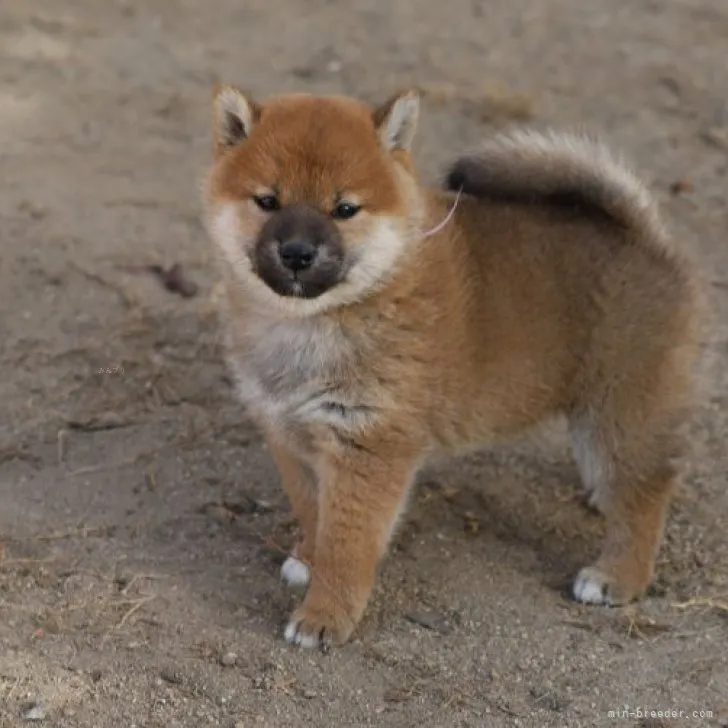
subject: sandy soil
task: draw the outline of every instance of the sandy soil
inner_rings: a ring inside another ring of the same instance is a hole
[[[466,1],[184,0],[3,0],[0,10],[0,404],[0,726],[135,726],[636,726],[728,724],[728,209],[726,205],[728,158],[728,6],[721,0],[551,0]],[[417,152],[425,174],[434,179],[447,158],[507,122],[594,128],[630,157],[654,189],[680,242],[696,250],[711,276],[718,318],[708,349],[719,363],[705,404],[691,430],[694,447],[669,524],[655,587],[646,602],[624,610],[589,609],[570,603],[566,589],[576,569],[596,553],[602,523],[582,508],[576,473],[561,429],[425,473],[363,625],[351,645],[327,655],[297,652],[281,642],[280,628],[293,600],[278,581],[278,563],[293,534],[289,511],[261,442],[234,401],[218,347],[208,247],[200,225],[197,185],[208,159],[210,86],[217,78],[237,82],[262,95],[295,89],[350,93],[378,100],[411,81],[429,89]],[[165,288],[144,266],[177,264],[198,285],[197,295],[187,298]],[[644,719],[635,709],[686,711],[682,720]]]

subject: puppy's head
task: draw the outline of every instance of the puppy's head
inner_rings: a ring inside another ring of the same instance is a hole
[[[414,238],[424,209],[409,154],[418,116],[419,98],[414,91],[398,94],[376,110],[350,98],[297,95],[279,97],[261,105],[236,88],[223,86],[216,88],[214,103],[214,162],[206,186],[207,226],[236,282],[256,296],[265,305],[292,315],[306,315],[359,300],[373,291],[391,275]]]

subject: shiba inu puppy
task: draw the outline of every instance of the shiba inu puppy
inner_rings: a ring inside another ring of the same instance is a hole
[[[283,579],[308,591],[285,629],[285,640],[306,647],[345,643],[362,616],[387,546],[418,470],[433,456],[464,453],[502,440],[557,414],[567,419],[583,484],[608,521],[601,557],[576,575],[572,594],[580,602],[611,605],[639,598],[650,584],[666,512],[677,475],[673,460],[680,452],[679,430],[690,411],[704,309],[701,280],[689,258],[670,242],[646,188],[600,144],[580,136],[522,131],[496,137],[451,165],[444,190],[427,189],[419,182],[409,153],[420,109],[416,91],[403,92],[375,110],[351,98],[289,95],[260,104],[232,86],[218,86],[214,100],[214,162],[205,185],[206,221],[222,267],[228,359],[241,399],[263,432],[303,535],[282,570]]]

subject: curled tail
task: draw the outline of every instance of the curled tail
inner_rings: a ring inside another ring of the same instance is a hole
[[[655,202],[645,186],[630,169],[603,144],[584,135],[553,132],[540,133],[529,129],[497,135],[473,153],[460,157],[452,164],[445,181],[445,188],[454,191],[460,190],[477,198],[570,206],[609,218],[612,222],[666,245],[665,237]]]

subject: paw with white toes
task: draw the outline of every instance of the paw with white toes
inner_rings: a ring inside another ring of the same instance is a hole
[[[288,586],[293,589],[304,589],[308,587],[311,579],[311,571],[309,566],[294,556],[289,556],[282,565],[281,570],[281,580]]]
[[[608,577],[600,571],[592,567],[586,567],[581,570],[574,581],[573,590],[573,595],[576,601],[586,604],[592,604],[606,606],[612,606],[610,590],[610,581]]]
[[[581,569],[576,578],[573,585],[573,596],[576,601],[587,604],[606,606],[618,606],[626,604],[643,595],[646,588],[631,586],[627,583],[623,583],[599,568],[593,566]]]
[[[293,645],[306,649],[319,648],[323,651],[327,651],[330,646],[330,642],[324,639],[325,636],[323,630],[318,634],[303,631],[299,629],[299,625],[296,621],[292,620],[286,626],[284,633],[284,638],[287,643]]]
[[[305,602],[293,613],[284,631],[284,637],[287,643],[307,649],[317,648],[327,653],[331,646],[343,645],[350,637],[356,624],[354,620],[342,610],[330,605],[323,604],[318,608],[312,605],[308,606]]]

